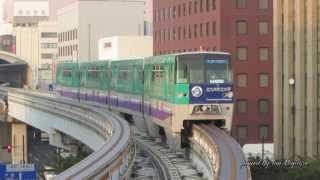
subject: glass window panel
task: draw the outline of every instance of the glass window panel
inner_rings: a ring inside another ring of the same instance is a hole
[[[247,34],[247,22],[243,20],[239,21],[237,21],[237,33],[240,34]]]
[[[243,61],[247,61],[247,47],[238,47],[237,52],[238,60]]]
[[[247,74],[238,74],[237,77],[237,86],[240,87],[247,87]]]
[[[238,100],[237,103],[237,112],[240,113],[247,113],[248,109],[248,101],[246,100]]]
[[[269,33],[269,23],[267,22],[259,22],[259,34],[264,35]]]

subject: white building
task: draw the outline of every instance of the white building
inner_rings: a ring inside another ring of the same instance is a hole
[[[13,25],[15,26],[19,26],[23,27],[28,26],[37,26],[40,21],[47,21],[49,18],[49,5],[48,1],[45,1],[27,0],[25,1],[14,1],[13,8]]]
[[[59,50],[59,61],[68,61],[72,60],[74,61],[81,60],[79,61],[97,60],[99,55],[98,50],[98,40],[104,37],[114,36],[131,35],[136,36],[143,35],[144,31],[144,0],[128,1],[125,0],[121,1],[100,1],[96,0],[92,1],[83,1],[77,1],[66,6],[58,10],[58,14]]]
[[[52,83],[54,78],[53,74],[54,74],[53,70],[55,66],[58,51],[57,44],[58,41],[56,27],[56,22],[40,22],[37,27],[19,27],[15,28],[16,40],[16,54],[21,57],[27,60],[31,68],[31,73],[28,77],[32,79],[32,87],[40,86],[47,89],[48,84]]]
[[[99,59],[102,60],[126,59],[139,58],[153,56],[153,40],[152,36],[113,36],[115,37],[110,37],[101,39],[99,42]]]

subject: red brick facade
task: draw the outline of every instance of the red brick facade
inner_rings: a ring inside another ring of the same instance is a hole
[[[232,133],[235,138],[242,143],[260,143],[264,135],[266,142],[272,142],[273,131],[272,112],[272,48],[273,44],[272,29],[272,0],[155,0],[153,8],[154,12],[154,55],[197,50],[213,50],[230,52],[232,57],[236,98],[236,107],[234,117]]]

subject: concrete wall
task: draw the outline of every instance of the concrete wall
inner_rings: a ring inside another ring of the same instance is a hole
[[[75,30],[76,30],[78,34],[76,39],[59,41],[59,49],[67,48],[69,52],[67,55],[59,55],[59,61],[66,61],[71,60],[75,61],[79,59],[82,61],[97,60],[99,56],[99,52],[98,43],[99,39],[106,37],[120,35],[143,35],[144,11],[144,5],[143,1],[79,1],[70,4],[58,10],[58,32],[61,34]]]
[[[144,9],[144,5],[143,1],[139,2],[140,1],[118,1],[120,2],[112,1],[96,1],[92,2],[88,1],[84,1],[79,3],[79,15],[78,19],[79,23],[79,59],[82,60],[88,59],[93,60],[98,60],[98,42],[101,38],[110,36],[125,35],[143,35]]]
[[[114,36],[116,37],[111,37],[100,39],[99,44],[99,59],[101,60],[120,59],[141,58],[145,57],[149,57],[153,55],[153,40],[151,36]]]

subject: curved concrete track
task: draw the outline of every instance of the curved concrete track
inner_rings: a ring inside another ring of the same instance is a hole
[[[203,151],[207,162],[211,169],[211,173],[214,180],[218,179],[221,180],[251,180],[251,175],[249,167],[243,165],[246,160],[242,150],[240,146],[231,136],[227,134],[222,130],[213,125],[193,125],[192,132],[191,142],[196,145],[201,147],[202,151]]]
[[[70,100],[59,99],[47,94],[24,90],[14,89],[8,89],[0,88],[0,94],[3,99],[7,98],[8,107],[10,116],[45,131],[57,130],[69,135],[85,143],[95,151],[85,159],[79,163],[57,176],[56,179],[106,179],[110,178],[115,179],[126,179],[130,176],[130,171],[135,159],[135,147],[131,130],[127,122],[115,115],[109,112],[89,106]],[[96,137],[96,141],[89,137],[88,136]],[[41,116],[33,116],[38,113]],[[80,132],[84,129],[85,133]]]

